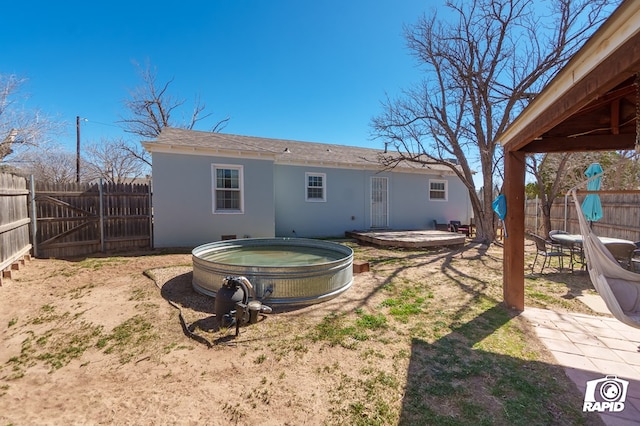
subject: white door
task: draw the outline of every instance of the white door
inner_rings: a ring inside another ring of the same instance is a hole
[[[384,177],[371,177],[371,228],[383,228],[388,227],[388,178]]]

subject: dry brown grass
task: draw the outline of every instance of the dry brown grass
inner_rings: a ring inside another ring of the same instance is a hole
[[[500,247],[467,246],[464,250],[408,251],[354,246],[357,258],[370,261],[371,272],[357,275],[353,288],[337,298],[318,305],[275,313],[257,324],[243,327],[237,339],[234,331],[215,328],[212,299],[192,292],[190,255],[153,253],[145,256],[122,256],[74,261],[34,260],[18,273],[17,279],[0,288],[0,345],[0,422],[18,424],[52,423],[179,424],[382,424],[599,424],[599,418],[581,413],[581,396],[531,331],[527,321],[502,307],[502,253]],[[590,288],[586,273],[527,274],[527,305],[591,313],[573,296]],[[179,307],[189,328],[202,340],[186,338],[178,319],[178,310],[168,302]],[[202,342],[213,342],[211,350]]]

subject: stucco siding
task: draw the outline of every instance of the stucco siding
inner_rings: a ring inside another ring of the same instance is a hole
[[[470,223],[470,219],[473,215],[467,188],[458,178],[449,176],[443,179],[448,182],[448,200],[444,203],[444,207],[437,207],[444,202],[438,201],[430,201],[428,211],[434,212],[433,217],[429,220],[437,219],[438,223],[447,223],[451,220],[458,220],[466,224]],[[432,177],[436,179],[442,179],[438,177]],[[428,185],[425,190],[428,191]]]
[[[393,229],[432,229],[434,219],[439,223],[447,223],[451,220],[459,220],[464,223],[469,223],[468,194],[463,184],[455,177],[443,177],[436,175],[420,175],[405,173],[396,173],[390,181],[390,198],[391,210],[390,215]],[[431,200],[429,196],[429,180],[447,181],[447,201]]]
[[[235,235],[239,238],[246,237],[271,237],[275,236],[273,161],[236,158],[161,153],[155,152],[152,157],[153,168],[154,243],[156,247],[192,247],[208,242],[220,240],[223,235]],[[242,166],[244,210],[242,214],[216,214],[213,210],[213,198],[214,194],[212,170],[213,164]]]
[[[457,178],[451,177],[444,178],[414,173],[402,173],[391,171],[377,173],[370,170],[354,170],[284,165],[276,165],[274,176],[276,190],[275,199],[276,236],[320,237],[341,236],[345,231],[371,229],[371,177],[386,177],[388,184],[388,229],[430,229],[435,218],[440,223],[456,220],[468,222],[468,197],[464,187]],[[326,175],[326,200],[322,202],[310,202],[305,200],[306,180],[306,173],[321,173]],[[429,201],[429,178],[448,180],[448,201]]]
[[[366,183],[365,176],[362,171],[354,170],[283,165],[276,165],[274,175],[276,190],[275,198],[276,236],[287,237],[318,237],[343,236],[346,230],[363,229],[367,220],[365,195],[363,187]],[[306,185],[306,173],[322,173],[326,175],[325,187],[326,201],[306,201],[305,197]]]

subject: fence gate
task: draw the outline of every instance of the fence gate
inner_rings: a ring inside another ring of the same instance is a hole
[[[35,257],[68,257],[79,256],[100,252],[152,247],[151,193],[148,185],[85,183],[67,183],[63,184],[37,183],[31,181],[32,198],[31,205],[31,216],[35,218],[32,225],[32,243]]]

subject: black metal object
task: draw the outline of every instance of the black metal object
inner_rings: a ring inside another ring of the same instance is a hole
[[[216,294],[214,305],[214,312],[219,325],[220,326],[227,325],[233,325],[234,317],[234,311],[236,311],[238,303],[243,303],[246,307],[249,297],[249,290],[246,285],[240,277],[232,277],[230,276],[225,278],[221,287]]]

